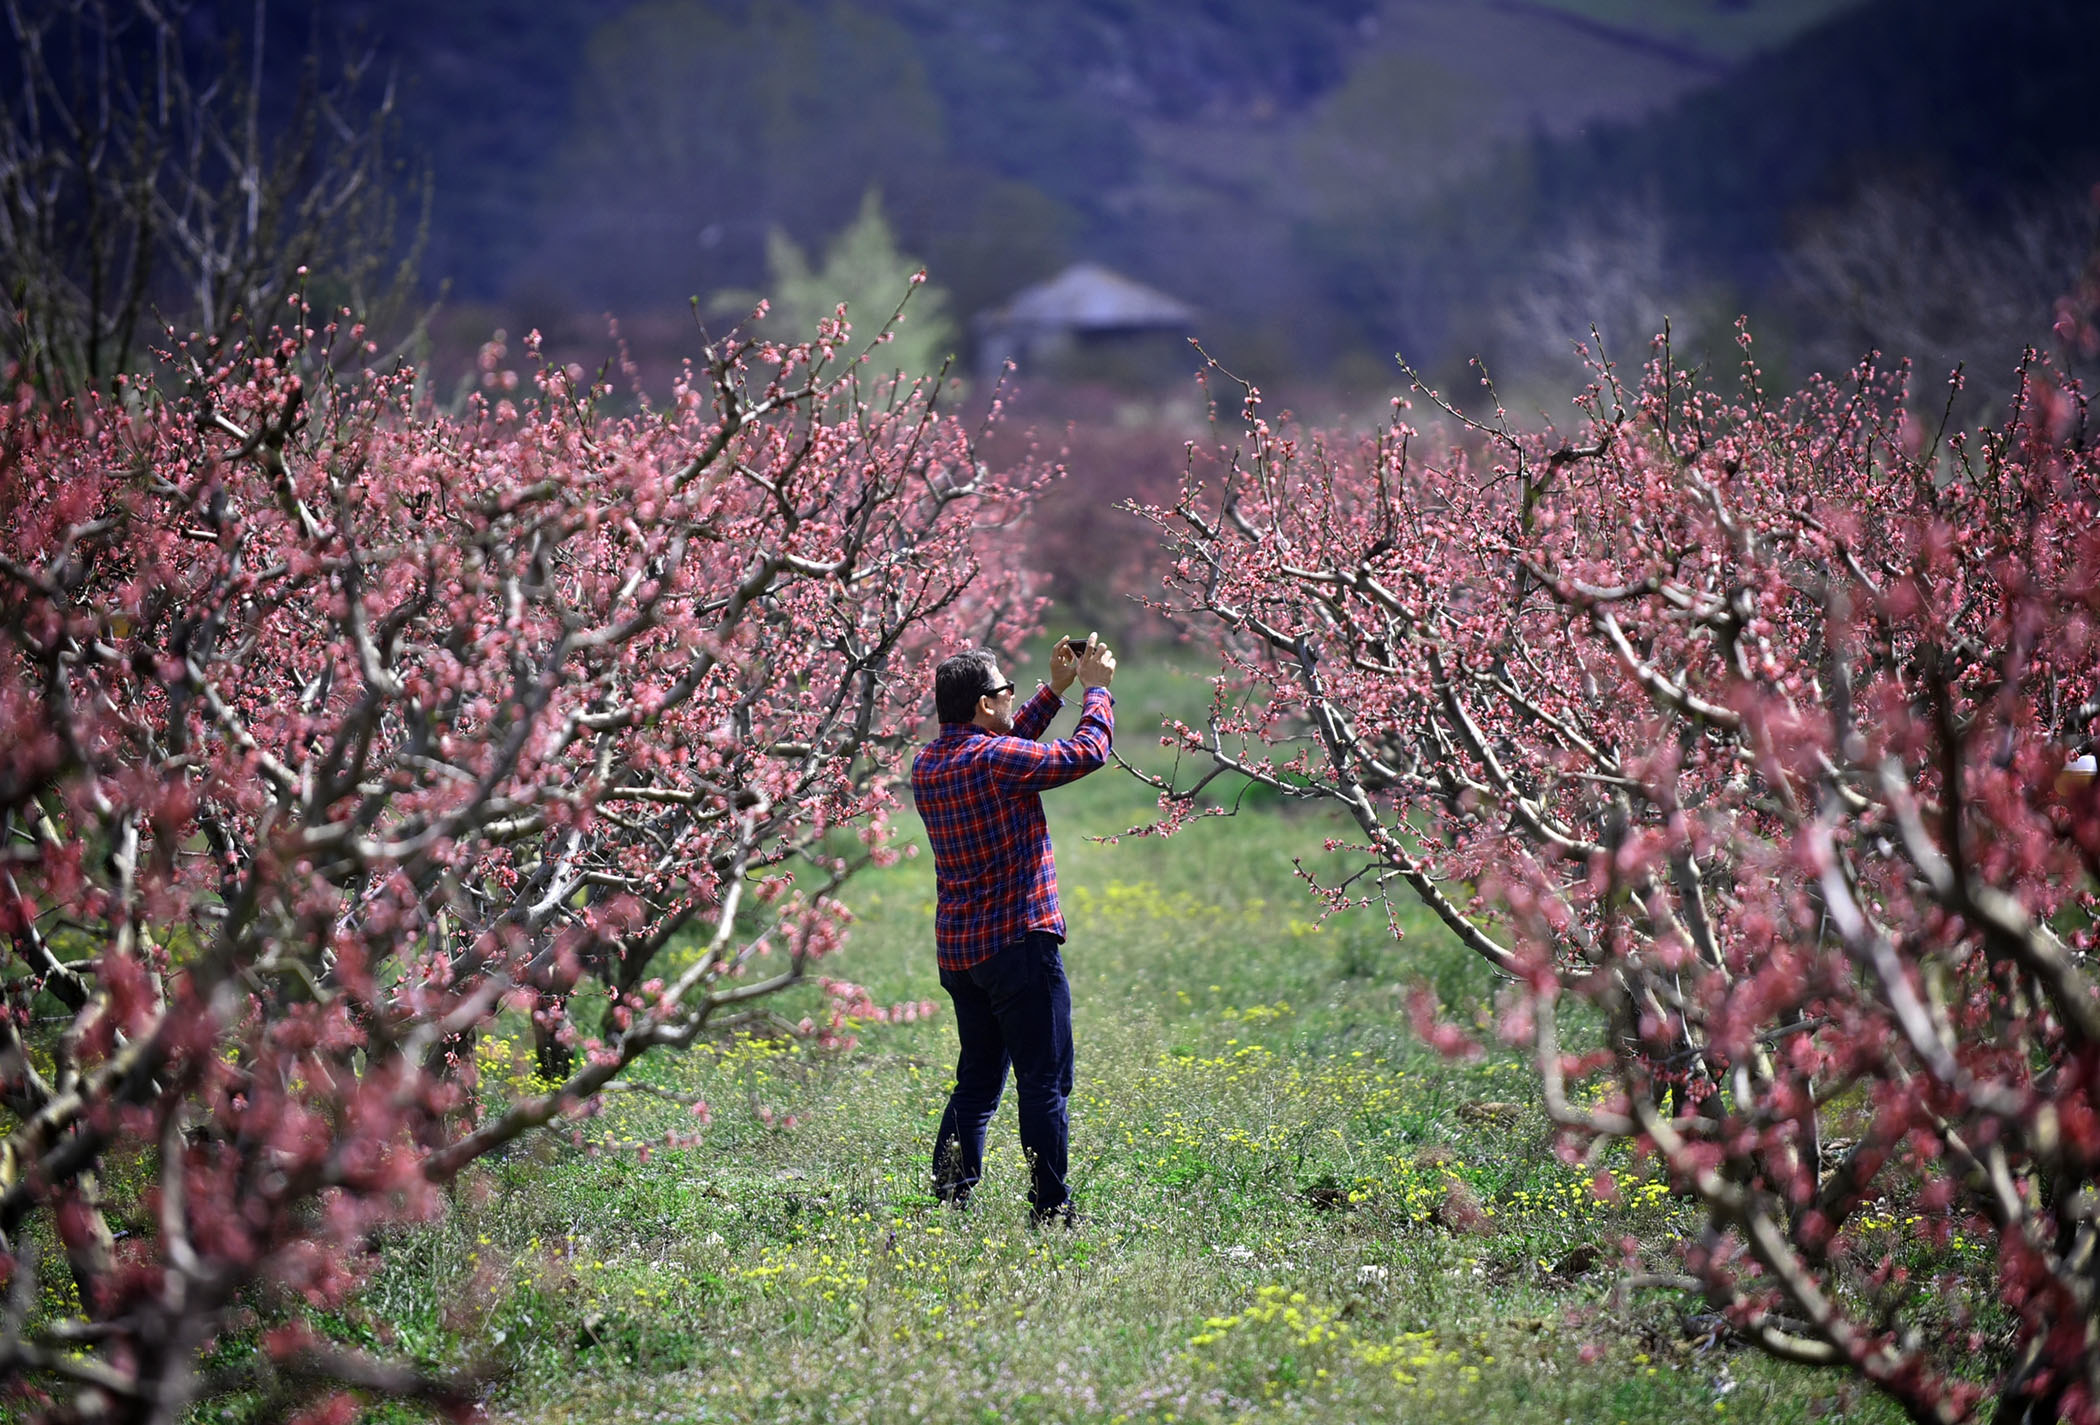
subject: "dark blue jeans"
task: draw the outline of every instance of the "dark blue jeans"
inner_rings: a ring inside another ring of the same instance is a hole
[[[1030,1206],[1038,1220],[1060,1212],[1068,1203],[1068,1099],[1075,1079],[1070,994],[1061,959],[1059,938],[1047,932],[1030,932],[966,971],[941,970],[939,980],[953,1001],[960,1046],[955,1086],[942,1118],[935,1145],[934,1187],[937,1197],[962,1206],[981,1178],[983,1145],[988,1124],[998,1106],[1010,1064],[1016,1081],[1020,1141],[1031,1168]]]

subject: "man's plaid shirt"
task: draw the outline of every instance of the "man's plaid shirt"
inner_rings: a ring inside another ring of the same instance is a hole
[[[1045,685],[1014,715],[1012,735],[1001,736],[973,724],[946,723],[914,759],[910,784],[934,854],[937,883],[935,934],[938,963],[943,970],[963,970],[988,960],[997,949],[1031,931],[1048,931],[1062,938],[1066,928],[1058,902],[1054,858],[1038,792],[1075,780],[1105,764],[1113,737],[1112,699],[1105,688],[1086,688],[1081,721],[1071,738],[1047,743],[1036,741],[1062,706],[1062,700]]]

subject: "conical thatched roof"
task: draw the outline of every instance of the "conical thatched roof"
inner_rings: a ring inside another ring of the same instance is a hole
[[[1194,307],[1096,263],[1082,262],[1043,282],[1021,289],[1002,309],[985,315],[997,325],[1089,331],[1187,327],[1197,319]]]

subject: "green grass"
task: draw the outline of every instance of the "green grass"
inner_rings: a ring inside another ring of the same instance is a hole
[[[1080,1227],[1029,1229],[1010,1094],[993,1126],[985,1182],[966,1216],[936,1207],[926,1190],[930,1141],[956,1049],[931,950],[932,868],[923,855],[853,884],[859,926],[829,971],[871,986],[879,1002],[939,1001],[933,1019],[866,1026],[854,1052],[819,1056],[790,1041],[743,1041],[656,1063],[653,1081],[707,1094],[714,1116],[699,1150],[589,1154],[545,1140],[475,1174],[443,1223],[402,1234],[342,1331],[435,1362],[477,1362],[497,1372],[493,1410],[510,1420],[987,1421],[1435,1420],[1454,1414],[1505,1421],[1896,1419],[1895,1413],[1834,1377],[1785,1368],[1715,1343],[1714,1323],[1678,1302],[1609,1300],[1619,1240],[1631,1234],[1658,1265],[1689,1216],[1624,1161],[1620,1204],[1597,1204],[1586,1171],[1559,1162],[1522,1064],[1506,1057],[1453,1066],[1412,1041],[1399,1008],[1405,985],[1425,977],[1468,1012],[1493,990],[1483,970],[1420,915],[1397,946],[1369,914],[1318,921],[1291,865],[1342,827],[1271,806],[1160,839],[1087,840],[1146,820],[1150,794],[1113,770],[1049,796],[1066,907],[1079,1059],[1072,1142]],[[1118,699],[1123,747],[1142,751],[1161,707],[1201,706],[1201,684],[1134,665]],[[628,1096],[592,1129],[629,1140],[692,1124],[677,1106]],[[1565,1279],[1546,1269],[1582,1243],[1607,1248],[1601,1268]],[[1456,1191],[1480,1206],[1483,1231],[1452,1231],[1443,1204]]]

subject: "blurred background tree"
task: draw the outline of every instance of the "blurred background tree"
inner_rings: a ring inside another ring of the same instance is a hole
[[[710,7],[651,0],[606,23],[588,44],[573,123],[549,170],[544,242],[526,265],[528,278],[554,284],[579,300],[624,308],[737,282],[749,285],[764,272],[771,233],[808,243],[845,228],[871,185],[916,205],[929,198],[943,152],[943,117],[912,39],[892,20],[845,5]]]
[[[1485,354],[1507,391],[1557,392],[1566,349],[1538,332],[1666,307],[1684,340],[1752,314],[1775,380],[1834,360],[1811,272],[1877,184],[1930,195],[1952,236],[1995,231],[2008,216],[2075,206],[2100,173],[2100,34],[2080,0],[1693,0],[1663,8],[1609,0],[1239,0],[1193,8],[1166,0],[1082,0],[1052,8],[1009,0],[579,0],[556,7],[478,0],[440,7],[390,0],[188,0],[115,41],[134,88],[176,40],[194,82],[205,59],[262,97],[260,134],[299,135],[297,94],[328,96],[363,55],[367,105],[391,99],[397,146],[436,175],[423,290],[451,289],[441,356],[463,363],[492,328],[541,329],[562,355],[594,360],[614,313],[644,366],[690,348],[687,297],[766,283],[768,233],[820,251],[877,186],[896,239],[948,291],[962,357],[972,360],[970,319],[1078,260],[1094,260],[1201,309],[1205,343],[1230,365],[1312,407],[1341,415],[1383,399],[1396,349],[1433,374]],[[1928,350],[1859,301],[1841,339],[1931,361],[2002,338],[1939,316]],[[49,33],[112,10],[113,0],[14,1],[28,24]],[[304,89],[294,41],[325,29],[332,46]],[[389,202],[417,212],[413,173],[380,164]],[[1645,300],[1578,314],[1591,287]],[[2047,311],[2022,298],[2016,325],[2046,337]],[[313,128],[316,152],[348,144],[340,123]]]
[[[762,298],[771,303],[761,331],[774,339],[789,342],[805,339],[843,304],[854,333],[851,349],[858,350],[889,322],[909,293],[908,308],[891,328],[889,340],[869,357],[880,376],[903,374],[907,379],[939,374],[952,357],[956,332],[947,315],[947,293],[928,282],[913,288],[913,281],[924,265],[900,252],[876,189],[866,192],[857,216],[828,243],[819,267],[785,231],[775,227],[767,239],[768,280],[764,293],[733,289],[718,292],[709,306],[716,315],[734,316],[750,311]]]
[[[403,209],[428,199],[427,185],[397,161],[393,147],[394,89],[372,46],[345,46],[323,26],[318,11],[282,37],[259,2],[247,27],[219,34],[188,24],[188,9],[140,0],[8,0],[5,15],[18,52],[17,80],[0,103],[0,275],[9,307],[0,329],[0,357],[53,398],[103,386],[150,363],[165,327],[217,337],[244,319],[267,329],[297,285],[325,312],[347,304],[394,337],[413,327],[417,236],[404,230]]]

